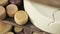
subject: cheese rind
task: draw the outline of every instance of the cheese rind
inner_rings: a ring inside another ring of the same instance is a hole
[[[0,6],[4,6],[8,4],[8,0],[0,0]]]
[[[1,21],[0,24],[0,34],[3,34],[9,31],[12,27],[12,25],[8,24],[5,23]]]
[[[5,34],[15,34],[12,32],[8,32]]]
[[[18,7],[16,5],[12,4],[11,4],[6,7],[6,8],[8,16],[13,17],[14,17],[15,13],[18,11]]]
[[[20,25],[26,24],[28,20],[28,16],[26,12],[24,11],[18,11],[17,13],[16,11],[14,18],[16,23]]]
[[[6,15],[6,12],[4,7],[2,6],[0,6],[0,20],[3,19],[5,19]]]
[[[24,29],[20,27],[14,27],[14,31],[17,33],[22,31]]]

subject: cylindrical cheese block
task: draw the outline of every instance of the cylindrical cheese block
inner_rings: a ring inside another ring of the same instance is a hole
[[[14,27],[14,31],[17,33],[22,31],[24,29],[20,27]]]
[[[8,32],[5,34],[15,34],[12,32]]]
[[[8,16],[13,17],[14,15],[18,10],[17,6],[13,4],[11,4],[6,7]]]
[[[0,34],[3,34],[9,31],[12,27],[13,26],[9,24],[5,24],[7,23],[1,21],[0,24]]]
[[[0,6],[6,6],[4,5],[8,4],[8,0],[0,0]]]
[[[28,16],[26,12],[24,11],[20,11],[16,12],[16,13],[14,17],[16,23],[20,25],[26,24],[28,20]]]
[[[0,19],[4,19],[6,16],[5,8],[2,6],[0,6]]]

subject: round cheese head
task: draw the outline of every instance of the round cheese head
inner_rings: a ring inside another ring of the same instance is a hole
[[[0,34],[3,34],[9,31],[12,27],[12,25],[4,23],[5,22],[0,21]]]
[[[0,6],[0,20],[3,19],[5,19],[6,15],[6,12],[4,7],[2,6]]]
[[[0,6],[4,6],[8,4],[8,0],[0,0]]]
[[[12,32],[8,32],[5,34],[15,34]]]
[[[22,25],[26,24],[28,20],[28,16],[26,12],[21,10],[21,11],[16,12],[14,17],[15,21],[17,24]]]
[[[18,11],[18,7],[16,5],[12,4],[11,4],[6,7],[6,8],[8,16],[13,17],[14,17],[15,13]]]

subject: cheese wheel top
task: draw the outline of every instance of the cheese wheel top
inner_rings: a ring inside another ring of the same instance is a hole
[[[6,9],[7,9],[7,14],[12,17],[18,10],[17,6],[13,4],[9,4],[11,5],[8,5]]]
[[[5,34],[15,34],[12,32],[8,32]]]
[[[9,31],[12,27],[12,25],[4,23],[5,22],[0,22],[0,33],[5,33]]]
[[[0,6],[0,16],[5,13],[5,8],[2,6]]]
[[[28,14],[24,11],[21,10],[21,11],[16,12],[14,18],[16,23],[20,25],[23,25],[27,23],[28,19]]]
[[[18,11],[15,15],[16,18],[20,20],[23,20],[28,18],[27,13],[23,11]]]
[[[7,4],[8,0],[0,0],[0,5],[3,5]]]
[[[18,27],[14,27],[14,31],[17,32],[21,32],[23,29],[24,28]]]

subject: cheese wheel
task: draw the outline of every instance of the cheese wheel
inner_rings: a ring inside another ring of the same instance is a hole
[[[0,19],[4,19],[6,16],[5,8],[2,6],[0,6]]]
[[[6,6],[4,5],[8,4],[8,0],[0,0],[0,6]]]
[[[24,29],[20,27],[14,27],[14,31],[17,32],[17,33],[22,31]]]
[[[18,10],[17,6],[13,4],[11,4],[6,7],[8,16],[13,17],[14,15]]]
[[[0,22],[0,34],[3,34],[9,31],[12,27],[12,25],[4,23],[5,22]]]
[[[16,13],[14,17],[16,23],[20,25],[26,24],[28,20],[28,16],[26,12],[24,11],[20,11],[16,12]]]
[[[8,32],[5,34],[15,34],[12,32]]]

